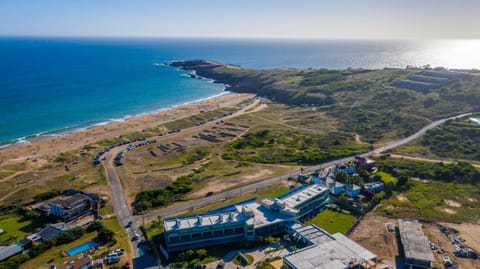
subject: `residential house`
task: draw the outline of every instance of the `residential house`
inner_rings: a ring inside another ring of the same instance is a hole
[[[376,181],[378,182],[374,182],[366,183],[364,184],[364,188],[369,191],[374,192],[378,192],[384,189],[384,183],[380,181]]]
[[[353,198],[357,197],[360,193],[362,188],[357,185],[353,184],[347,184],[345,187],[345,191],[347,196]]]
[[[60,269],[88,269],[93,268],[94,264],[92,259],[90,256],[86,256],[77,260],[72,263],[68,263],[63,265],[58,268]]]
[[[329,178],[327,178],[326,183],[327,188],[329,189],[330,193],[334,195],[338,195],[344,192],[345,190],[345,186],[344,184],[334,180],[335,179]]]
[[[355,156],[354,161],[357,166],[363,169],[369,170],[369,171],[374,169],[376,166],[376,162],[373,160],[369,159],[365,157]]]
[[[82,193],[78,193],[71,196],[63,197],[50,202],[50,210],[51,214],[64,220],[65,221],[70,221],[82,216],[89,212],[93,209],[94,201],[89,196]]]
[[[351,166],[344,164],[343,165],[339,165],[336,167],[336,171],[342,171],[346,173],[351,175],[355,173],[355,166]]]

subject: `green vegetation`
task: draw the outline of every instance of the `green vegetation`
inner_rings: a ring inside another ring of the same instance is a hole
[[[288,163],[313,164],[359,153],[364,152],[370,149],[369,145],[355,143],[352,136],[341,133],[330,133],[326,135],[316,135],[304,134],[294,131],[287,131],[280,133],[271,132],[267,129],[245,135],[226,146],[226,152],[221,156],[225,159],[257,163]]]
[[[254,259],[251,255],[247,254],[243,254],[243,256],[248,260],[244,262],[240,256],[241,255],[236,255],[233,259],[233,263],[237,265],[244,266],[245,266],[249,265],[253,263]]]
[[[480,172],[470,164],[466,162],[461,162],[449,164],[421,162],[415,161],[392,158],[389,158],[380,160],[376,163],[380,170],[392,174],[397,174],[400,181],[400,177],[414,177],[424,179],[441,180],[447,182],[465,183],[478,184],[480,181]]]
[[[255,268],[258,269],[275,269],[275,267],[271,265],[268,261],[261,261],[261,262],[257,264]]]
[[[212,119],[228,114],[237,110],[236,108],[226,107],[225,108],[215,109],[217,110],[206,111],[199,114],[184,118],[169,122],[163,126],[169,130],[178,129],[183,129],[194,126],[201,122],[206,122]]]
[[[390,182],[394,184],[395,185],[397,184],[398,180],[397,178],[388,173],[380,171],[379,171],[374,174],[375,176],[379,176],[382,181],[387,184],[388,183]]]
[[[26,218],[22,216],[14,214],[7,215],[0,216],[0,229],[3,229],[4,231],[0,236],[0,243],[5,244],[12,243],[18,241],[42,228],[45,224],[44,222],[36,220]]]
[[[178,160],[181,162],[185,165],[193,164],[194,163],[207,157],[210,153],[208,150],[202,149],[196,149],[195,151],[189,154],[184,155]]]
[[[170,202],[178,200],[193,189],[192,184],[193,179],[194,181],[194,174],[189,174],[191,175],[178,177],[177,180],[167,187],[163,189],[151,190],[143,191],[137,194],[134,207],[137,213],[148,209],[154,207],[158,207],[166,205]]]
[[[318,214],[313,218],[308,221],[307,224],[314,224],[332,234],[337,232],[344,233],[351,227],[356,220],[355,216],[339,211],[334,211],[329,209],[325,209]]]
[[[432,163],[388,158],[377,162],[381,170],[394,174],[398,179],[397,186],[394,192],[384,196],[384,199],[376,209],[377,212],[390,217],[407,218],[417,218],[432,221],[445,221],[454,222],[463,221],[476,222],[480,217],[480,207],[478,203],[480,200],[480,174],[474,167],[467,163],[461,162],[453,164]]]
[[[461,159],[476,160],[480,160],[480,125],[472,122],[467,119],[458,119],[449,121],[442,125],[433,129],[429,130],[421,140],[421,145],[428,148],[434,155],[444,158]]]
[[[64,250],[78,245],[85,242],[90,241],[94,239],[96,235],[95,233],[86,233],[84,236],[77,240],[61,246],[59,247],[53,247],[47,250],[40,255],[32,259],[31,258],[20,265],[20,268],[30,269],[31,268],[48,268],[50,265],[55,264],[60,265],[72,258],[62,254]]]
[[[55,238],[43,242],[30,248],[26,257],[25,254],[16,255],[8,260],[0,263],[0,269],[5,268],[18,268],[19,266],[25,268],[41,268],[54,261],[58,259],[62,261],[69,258],[61,254],[63,250],[91,240],[96,240],[113,246],[116,241],[116,237],[120,238],[123,248],[129,244],[125,240],[125,236],[117,233],[123,233],[116,219],[108,219],[101,222],[96,221],[92,223],[85,229],[81,227],[76,227],[62,232]],[[116,232],[111,231],[115,228]]]
[[[56,197],[60,195],[61,191],[57,189],[54,189],[49,191],[35,195],[33,198],[36,201],[42,201],[50,199]]]
[[[322,70],[317,70],[313,72],[310,72],[303,77],[303,79],[300,84],[303,86],[317,86],[327,84],[335,81],[344,80],[345,78],[342,74],[342,72],[340,71],[324,69],[320,69]]]
[[[170,263],[168,266],[176,268],[192,268],[196,264],[205,264],[213,261],[218,259],[216,257],[212,257],[208,255],[208,251],[205,249],[198,249],[194,250],[187,250],[179,253],[173,258],[174,262]]]
[[[330,70],[309,70],[275,69],[260,70],[244,68],[234,68],[218,63],[202,61],[188,61],[173,64],[184,68],[196,70],[199,75],[214,79],[218,82],[236,86],[230,88],[231,91],[253,93],[270,98],[275,101],[292,105],[313,105],[318,106],[329,115],[337,118],[341,131],[359,134],[364,142],[375,143],[384,140],[401,137],[412,133],[432,120],[452,115],[475,110],[480,102],[480,77],[472,75],[454,79],[434,89],[422,92],[395,87],[397,81],[423,72],[416,70],[372,70],[350,69],[340,71]]]

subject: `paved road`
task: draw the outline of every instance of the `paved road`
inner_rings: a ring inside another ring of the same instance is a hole
[[[242,193],[255,191],[256,190],[270,186],[294,176],[298,175],[299,172],[292,173],[268,179],[263,181],[240,187],[227,191],[215,194],[208,197],[205,197],[193,200],[176,205],[161,209],[157,211],[146,214],[142,216],[135,216],[136,219],[144,219],[146,222],[154,220],[160,216],[164,217],[173,215],[188,211],[194,208],[198,208],[210,204],[224,200]],[[448,120],[464,117],[472,114],[472,112],[432,122],[415,133],[405,138],[387,143],[381,147],[360,155],[358,156],[366,157],[377,154],[387,150],[392,149],[410,142],[424,135],[426,131],[442,124]],[[329,167],[333,165],[347,162],[353,160],[354,156],[348,157],[332,161],[309,167],[304,171],[307,173],[313,172],[316,170]]]
[[[146,218],[142,220],[142,216],[137,216],[133,217],[132,213],[126,199],[122,184],[115,169],[113,161],[115,157],[124,147],[116,147],[105,154],[105,159],[102,163],[105,169],[107,178],[112,192],[112,203],[116,216],[129,238],[133,238],[134,235],[139,235],[140,238],[131,242],[133,250],[133,268],[144,268],[159,265],[160,261],[155,258],[153,254],[148,251],[149,246],[146,243],[139,228],[136,224],[136,221],[146,221]],[[227,119],[231,117],[237,116],[246,112],[246,110],[259,104],[259,100],[257,100],[232,115],[224,117],[223,119]],[[210,122],[205,125],[189,128],[188,131],[193,131],[214,124],[214,122]],[[134,220],[134,224],[129,228],[125,228],[130,221]],[[147,220],[151,220],[154,218],[151,218]]]
[[[131,242],[133,253],[133,268],[144,268],[158,265],[159,263],[155,257],[148,251],[148,247],[139,228],[134,224],[129,228],[125,228],[130,221],[135,219],[133,218],[124,193],[123,187],[114,167],[113,160],[120,149],[119,149],[108,152],[105,156],[105,161],[103,162],[112,193],[112,204],[117,218],[124,229],[128,237],[131,238],[136,234],[140,235],[140,239]]]
[[[116,215],[119,221],[124,228],[131,219],[132,214],[126,200],[125,193],[124,195],[123,187],[120,181],[113,164],[114,152],[110,152],[106,154],[105,167],[106,175],[109,182],[112,193],[112,204]]]
[[[153,212],[140,216],[133,216],[127,203],[121,182],[117,174],[113,165],[113,159],[116,153],[119,149],[106,153],[106,159],[103,163],[112,192],[112,203],[116,215],[123,227],[131,220],[148,222],[156,219],[160,216],[164,217],[177,214],[230,198],[242,193],[250,192],[267,187],[294,176],[298,175],[299,172],[291,173],[233,189],[212,195],[208,197],[204,197],[179,204]],[[435,121],[429,124],[414,134],[406,138],[387,143],[384,146],[359,155],[365,157],[370,156],[403,145],[424,135],[426,131],[439,125],[448,120],[467,116],[473,113],[468,113],[448,118]],[[151,255],[142,250],[144,246],[142,237],[139,241],[132,242],[134,250],[134,265],[143,265],[139,268],[156,265],[156,259]],[[304,171],[307,173],[323,168],[342,163],[352,160],[354,156],[348,157],[332,161],[309,167]],[[141,235],[138,227],[134,224],[133,227],[125,230],[130,237],[136,233]]]

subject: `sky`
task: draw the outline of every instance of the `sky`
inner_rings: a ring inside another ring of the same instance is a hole
[[[0,0],[0,36],[80,36],[103,37],[184,37],[271,38],[365,38],[415,38],[480,38],[480,14],[480,0],[459,0],[455,1],[435,0],[256,0],[155,0]]]

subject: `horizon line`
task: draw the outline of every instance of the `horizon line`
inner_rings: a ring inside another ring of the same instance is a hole
[[[23,38],[66,39],[142,39],[199,39],[212,40],[214,39],[221,40],[293,40],[315,41],[318,40],[360,40],[367,41],[371,40],[394,41],[418,41],[422,40],[426,41],[445,40],[480,40],[480,38],[466,37],[422,37],[424,38],[416,37],[320,37],[298,36],[291,37],[279,36],[267,36],[263,37],[257,36],[194,36],[196,35],[188,36],[177,36],[161,35],[155,36],[151,35],[139,36],[117,35],[108,36],[92,35],[7,35],[0,34],[0,38],[4,39],[7,38],[17,38],[21,39]]]

